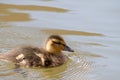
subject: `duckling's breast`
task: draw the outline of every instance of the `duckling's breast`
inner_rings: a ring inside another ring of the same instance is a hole
[[[65,63],[66,60],[64,55],[60,55],[50,54],[51,55],[47,56],[46,61],[47,66],[53,67],[56,66],[63,65],[61,64]]]

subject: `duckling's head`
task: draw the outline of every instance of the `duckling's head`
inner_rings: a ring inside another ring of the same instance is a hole
[[[52,35],[49,37],[48,38],[46,42],[45,49],[50,53],[61,53],[62,49],[64,51],[75,52],[69,47],[68,47],[63,38],[58,35]]]

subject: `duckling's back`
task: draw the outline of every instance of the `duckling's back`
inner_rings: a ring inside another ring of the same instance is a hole
[[[19,55],[23,55],[24,57],[21,56],[23,59],[28,58],[30,58],[31,56],[31,58],[35,56],[36,57],[38,57],[34,54],[36,53],[40,53],[41,52],[39,48],[35,47],[27,46],[23,46],[15,48],[14,49],[0,55],[0,59],[13,62],[15,63],[19,63],[20,62],[18,58],[19,56]]]

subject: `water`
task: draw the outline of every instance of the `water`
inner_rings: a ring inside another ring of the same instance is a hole
[[[69,1],[57,0],[27,0],[23,1],[13,0],[1,0],[0,3],[0,53],[5,52],[13,48],[13,47],[25,44],[33,45],[38,46],[42,46],[45,38],[49,36],[51,34],[58,34],[62,36],[65,40],[75,51],[74,53],[69,53],[65,52],[65,53],[69,58],[69,60],[63,65],[59,67],[51,68],[26,68],[22,67],[18,68],[14,66],[14,65],[10,63],[0,62],[0,80],[19,80],[17,79],[24,80],[119,80],[120,68],[120,60],[119,62],[120,50],[119,46],[120,44],[120,9],[119,0],[90,0],[92,1],[86,0],[73,0]]]

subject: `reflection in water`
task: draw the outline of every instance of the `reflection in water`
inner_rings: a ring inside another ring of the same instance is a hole
[[[49,34],[57,34],[61,35],[59,34],[64,35],[76,35],[89,36],[104,36],[102,34],[94,33],[87,32],[79,31],[67,30],[53,29],[44,29],[40,30],[42,31]]]
[[[0,21],[6,22],[10,21],[8,22],[15,21],[27,21],[32,20],[28,17],[30,16],[26,13],[19,13],[13,12],[6,10],[0,10],[1,14],[3,14],[3,16],[0,16]]]
[[[50,68],[45,69],[47,68],[41,69],[38,71],[40,72],[39,77],[40,77],[47,80],[52,79],[59,79],[64,75],[62,75],[65,70],[66,72],[67,66],[67,64],[65,64],[63,65],[58,67]]]
[[[14,72],[10,72],[8,73],[0,73],[0,76],[7,76],[14,75],[16,73]]]
[[[56,12],[68,12],[68,10],[66,9],[59,8],[46,6],[41,6],[27,5],[20,5],[6,4],[0,4],[0,7],[3,9],[13,9],[26,10],[35,10],[40,11],[38,10],[43,11]]]
[[[41,11],[56,12],[67,12],[68,10],[60,8],[52,7],[44,6],[40,6],[26,5],[19,5],[5,4],[0,4],[0,9],[1,7],[0,14],[1,15],[3,16],[0,16],[0,21],[6,21],[4,22],[8,21],[12,22],[10,21],[27,21],[31,20],[29,14],[20,12],[19,13],[17,12],[13,12],[8,9],[10,9],[25,10],[32,10],[36,11],[34,10]]]

